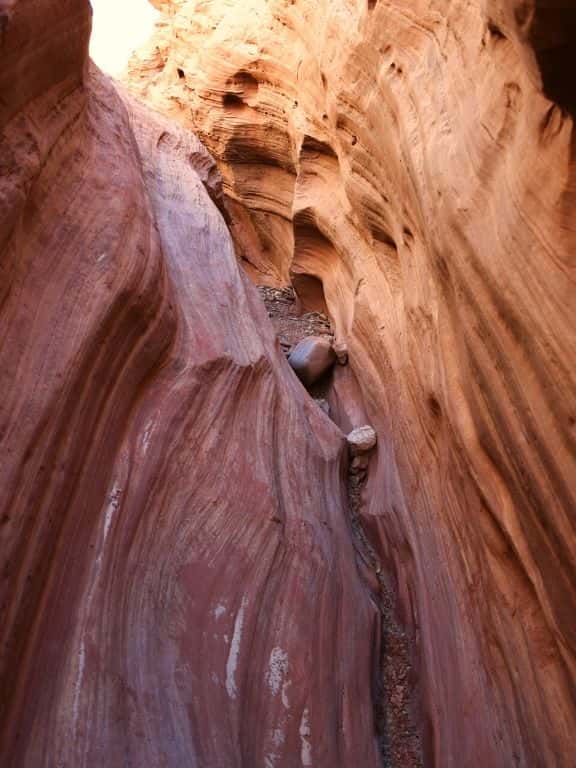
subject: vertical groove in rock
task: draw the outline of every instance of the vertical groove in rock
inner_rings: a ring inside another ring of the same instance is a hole
[[[347,482],[350,521],[361,569],[374,602],[380,614],[380,648],[373,681],[375,715],[380,741],[383,767],[388,768],[419,768],[423,765],[421,739],[418,729],[420,703],[418,697],[413,668],[414,651],[404,629],[399,625],[396,600],[391,587],[390,574],[385,572],[379,558],[362,525],[362,498],[366,491],[366,472],[354,469],[349,463]]]
[[[398,620],[396,600],[393,594],[390,575],[385,573],[374,547],[370,542],[362,524],[363,496],[366,492],[367,468],[355,467],[350,456],[344,463],[346,476],[347,512],[350,524],[350,532],[356,552],[357,567],[371,600],[380,615],[375,627],[372,655],[373,661],[370,686],[372,691],[375,724],[383,768],[418,768],[423,765],[421,740],[418,732],[419,704],[413,668],[414,649]],[[294,289],[259,286],[259,290],[285,355],[307,336],[325,336],[332,339],[329,320],[320,313],[299,313]],[[318,384],[307,388],[310,395],[345,432],[351,425],[343,417],[343,411],[359,414],[363,411],[362,403],[356,402],[360,392],[352,387],[341,386],[350,374],[337,367],[336,375],[331,374]],[[330,403],[339,395],[340,402],[331,408]],[[356,416],[355,426],[360,426],[361,419]]]

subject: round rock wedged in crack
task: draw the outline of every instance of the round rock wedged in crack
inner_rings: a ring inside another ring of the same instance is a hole
[[[290,365],[304,385],[308,387],[314,384],[334,366],[336,356],[330,339],[320,336],[309,336],[298,343],[292,351],[288,359]]]
[[[369,425],[364,425],[353,430],[347,435],[347,442],[352,456],[357,457],[367,453],[374,448],[377,442],[377,435],[374,429]]]

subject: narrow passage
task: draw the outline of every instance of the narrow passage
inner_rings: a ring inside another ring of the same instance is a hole
[[[414,725],[415,681],[412,669],[410,641],[398,621],[391,579],[382,566],[381,562],[362,525],[362,511],[370,462],[349,456],[347,474],[348,511],[360,569],[372,599],[381,616],[381,655],[379,668],[374,670],[373,693],[375,718],[382,757],[383,768],[419,768],[423,765],[420,735]],[[277,288],[257,286],[284,352],[287,357],[297,344],[309,336],[321,336],[334,341],[329,319],[323,313],[313,312],[299,314],[297,297],[292,287]],[[328,396],[332,382],[332,371],[307,389],[310,395],[330,417]]]

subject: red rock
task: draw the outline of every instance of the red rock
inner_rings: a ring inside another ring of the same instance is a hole
[[[85,68],[90,9],[86,0],[0,0],[0,508],[0,755],[8,766],[279,765],[377,766],[373,703],[382,626],[350,541],[343,486],[344,440],[289,374],[258,299],[239,273],[224,224],[206,194],[218,177],[197,140],[131,104],[126,108],[110,83]],[[570,10],[539,1],[437,0],[375,2],[263,0],[154,0],[167,14],[151,47],[132,62],[128,84],[161,110],[198,130],[220,163],[225,206],[239,255],[268,286],[296,279],[306,302],[328,307],[336,338],[346,338],[352,366],[336,369],[332,415],[345,430],[369,421],[379,434],[378,454],[368,478],[361,518],[386,575],[397,586],[401,616],[413,648],[426,762],[432,766],[572,766],[576,676],[575,499],[574,152],[574,34]],[[418,759],[400,745],[393,755],[402,767]]]
[[[370,681],[378,665],[377,614],[356,568],[341,477],[346,442],[291,374],[256,291],[240,273],[227,229],[190,160],[200,158],[204,180],[206,154],[195,137],[119,96],[110,81],[66,55],[84,35],[89,3],[20,2],[2,6],[2,99],[18,109],[3,126],[0,148],[0,262],[2,269],[0,384],[0,554],[2,579],[0,583],[0,750],[2,765],[21,768],[218,765],[294,765],[294,761],[375,767],[379,764]]]

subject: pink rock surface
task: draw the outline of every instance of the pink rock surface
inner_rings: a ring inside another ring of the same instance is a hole
[[[89,3],[20,2],[0,3],[3,117],[0,144],[0,264],[2,268],[0,374],[0,608],[0,763],[11,768],[239,766],[378,766],[371,683],[379,661],[378,615],[358,574],[345,509],[345,437],[309,398],[288,369],[258,295],[239,270],[230,237],[195,168],[206,181],[207,155],[194,137],[120,96],[109,80],[85,65]]]

